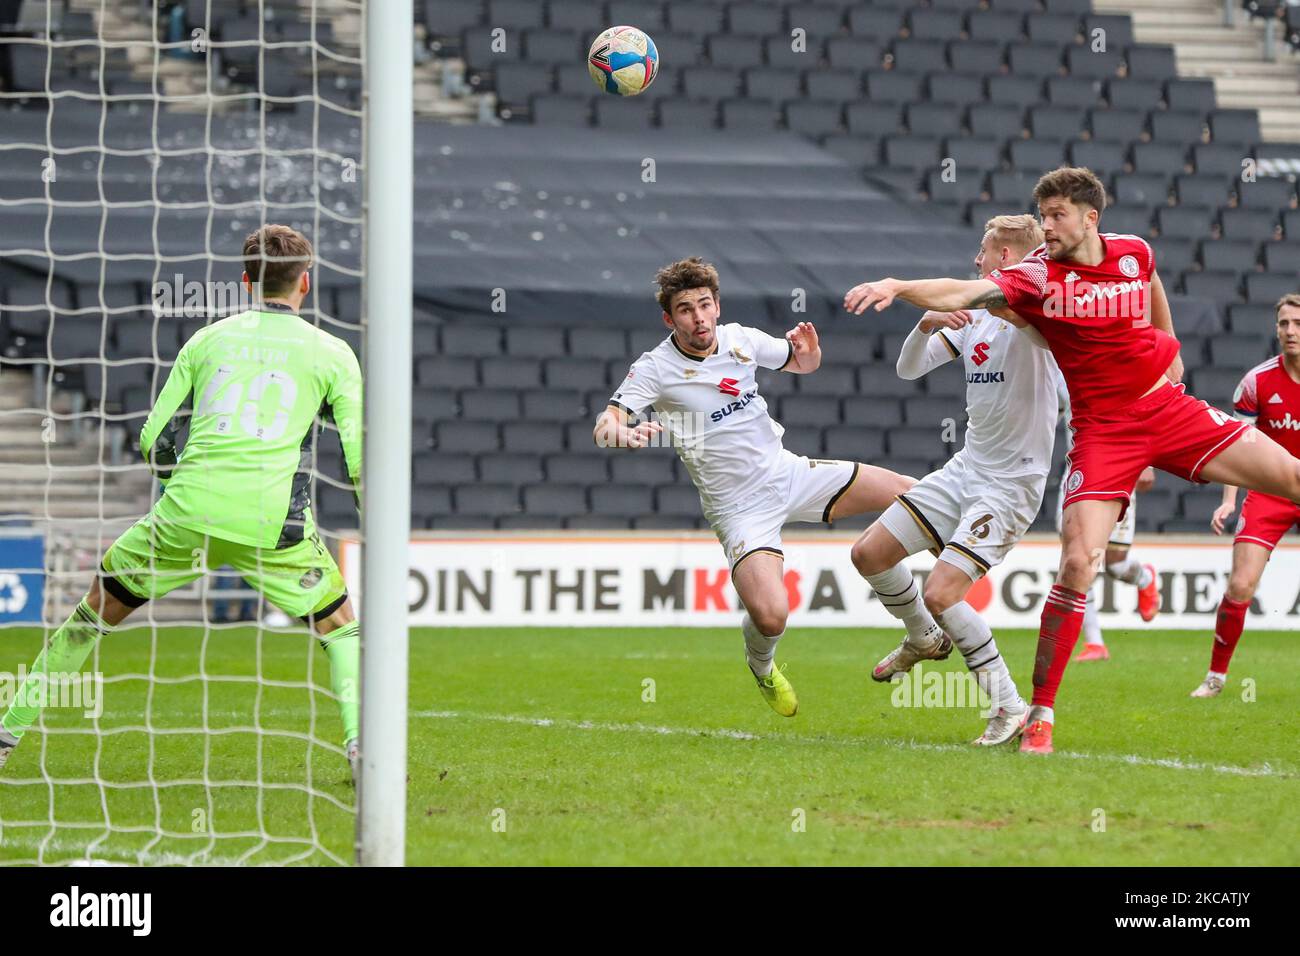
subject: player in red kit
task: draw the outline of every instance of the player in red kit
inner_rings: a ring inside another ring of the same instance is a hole
[[[1244,628],[1245,617],[1271,553],[1282,536],[1300,522],[1300,506],[1287,499],[1251,490],[1246,496],[1235,532],[1230,576],[1227,589],[1218,609],[1210,667],[1206,678],[1190,695],[1199,698],[1216,697],[1224,687],[1229,663]],[[1234,409],[1238,417],[1250,423],[1294,455],[1300,458],[1300,293],[1285,296],[1276,305],[1276,333],[1282,353],[1249,371],[1235,390]],[[1225,484],[1222,502],[1210,521],[1215,534],[1222,534],[1227,520],[1236,509],[1237,487]]]
[[[1185,392],[1169,306],[1150,246],[1140,237],[1099,233],[1098,224],[1107,199],[1102,183],[1089,169],[1063,167],[1041,177],[1034,190],[1046,241],[1021,262],[976,280],[930,279],[908,281],[889,279],[859,285],[845,295],[846,308],[859,314],[871,306],[881,312],[897,298],[925,309],[944,312],[983,307],[1004,315],[1049,346],[1066,381],[1073,411],[1073,441],[1064,502],[1061,560],[1057,580],[1044,603],[1034,669],[1032,708],[1020,751],[1051,753],[1056,691],[1080,634],[1087,592],[1096,575],[1110,533],[1143,469],[1150,465],[1191,481],[1230,484],[1300,502],[1300,462],[1271,438],[1256,431],[1248,444],[1238,441],[1251,427]]]

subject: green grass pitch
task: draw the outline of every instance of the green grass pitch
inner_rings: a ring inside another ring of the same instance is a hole
[[[1070,667],[1058,702],[1057,755],[1030,759],[1006,747],[988,753],[966,746],[983,725],[975,708],[893,707],[890,688],[870,682],[867,668],[898,639],[891,631],[791,630],[777,653],[800,696],[800,714],[784,720],[767,709],[747,673],[737,631],[670,629],[424,629],[412,633],[407,860],[411,864],[1145,865],[1300,864],[1300,644],[1291,633],[1246,632],[1224,696],[1207,702],[1187,698],[1208,664],[1208,634],[1152,631],[1111,633],[1112,661]],[[0,775],[0,862],[95,860],[127,862],[351,862],[354,805],[332,700],[295,684],[329,685],[325,656],[306,635],[254,631],[136,628],[117,633],[102,646],[105,734],[31,732]],[[1007,630],[998,639],[1024,692],[1028,690],[1033,634]],[[37,631],[0,631],[0,669],[29,663],[40,641]],[[57,730],[89,730],[79,711],[56,709],[46,719]],[[198,673],[246,679],[200,682]],[[941,669],[962,670],[956,654]]]

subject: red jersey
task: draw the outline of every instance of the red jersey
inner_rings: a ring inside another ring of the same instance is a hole
[[[1284,366],[1280,356],[1275,356],[1248,372],[1237,387],[1233,400],[1235,411],[1238,417],[1254,422],[1256,428],[1277,442],[1294,457],[1300,457],[1300,384],[1293,379]]]
[[[990,273],[988,277],[1001,289],[1010,307],[1037,329],[1048,343],[1064,377],[1069,392],[1074,419],[1124,408],[1143,395],[1167,370],[1180,349],[1176,339],[1151,325],[1148,314],[1150,281],[1155,271],[1154,252],[1140,236],[1100,234],[1104,256],[1097,266],[1049,258],[1045,244],[1032,251],[1021,263]]]

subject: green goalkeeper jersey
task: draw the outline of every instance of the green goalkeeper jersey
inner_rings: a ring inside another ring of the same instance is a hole
[[[332,418],[338,429],[350,479],[360,480],[362,456],[362,380],[356,356],[346,343],[281,306],[268,302],[265,309],[233,315],[201,329],[184,345],[141,432],[140,448],[152,470],[166,485],[154,512],[159,518],[224,540],[267,548],[286,548],[314,534],[310,487],[316,417]],[[176,451],[176,415],[183,402],[193,397],[188,438],[178,458]]]

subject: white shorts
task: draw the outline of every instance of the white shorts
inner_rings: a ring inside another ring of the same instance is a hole
[[[1128,505],[1122,518],[1117,521],[1108,539],[1108,545],[1116,547],[1130,547],[1134,540],[1137,494],[1134,490],[1129,497]],[[1058,493],[1056,512],[1056,527],[1058,534],[1061,530],[1062,524],[1063,501],[1065,490],[1064,479]]]
[[[926,476],[894,502],[882,515],[880,521],[911,555],[927,549],[976,580],[1003,560],[1007,553],[1023,537],[1039,511],[1045,491],[1046,475],[997,476],[974,472],[960,452],[942,469]]]
[[[781,527],[788,522],[824,522],[829,520],[832,509],[856,478],[860,467],[855,461],[810,459],[782,449],[780,466],[785,475],[778,475],[772,483],[779,491],[762,491],[746,503],[743,510],[728,514],[710,516],[710,522],[733,570],[744,558],[757,551],[766,551],[782,555]]]

